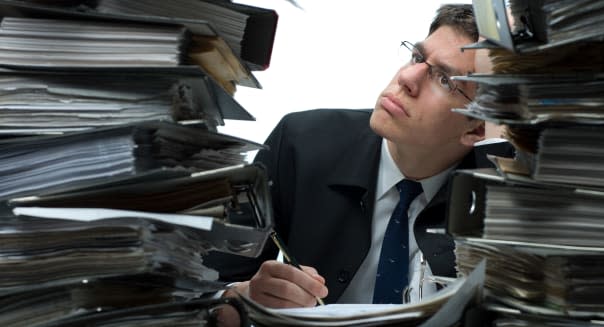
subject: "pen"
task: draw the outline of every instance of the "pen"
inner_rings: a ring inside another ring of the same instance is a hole
[[[272,231],[270,235],[271,238],[277,247],[278,247],[286,261],[297,269],[302,270],[301,266],[299,264],[296,259],[292,256],[291,255],[288,250],[284,243],[275,231]],[[322,299],[318,297],[316,297],[317,302],[321,305],[325,305]]]

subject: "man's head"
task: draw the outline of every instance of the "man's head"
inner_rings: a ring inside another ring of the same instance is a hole
[[[430,26],[429,33],[428,35],[430,35],[442,26],[449,26],[459,33],[466,36],[468,38],[473,42],[478,42],[479,34],[471,4],[460,4],[458,5],[444,5],[439,8],[435,17]]]
[[[424,41],[416,43],[401,50],[408,51],[409,59],[400,69],[378,98],[370,123],[373,130],[389,141],[389,148],[400,169],[408,176],[417,174],[416,178],[428,177],[448,167],[460,159],[470,150],[474,143],[484,138],[484,123],[452,112],[450,108],[460,108],[465,106],[475,94],[475,86],[460,82],[450,82],[450,76],[465,75],[475,71],[474,62],[474,51],[461,52],[460,47],[477,41],[478,36],[471,5],[446,5],[439,9],[435,18],[431,25],[429,35]],[[412,167],[412,160],[430,158],[431,163],[420,167]]]

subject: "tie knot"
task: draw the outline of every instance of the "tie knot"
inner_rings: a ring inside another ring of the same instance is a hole
[[[413,200],[413,199],[423,192],[422,188],[421,183],[413,181],[408,179],[404,179],[396,184],[396,187],[399,192],[400,197],[400,201],[406,208]]]

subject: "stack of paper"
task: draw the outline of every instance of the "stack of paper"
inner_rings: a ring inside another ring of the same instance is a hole
[[[187,39],[186,28],[177,26],[155,26],[117,22],[89,22],[84,26],[80,21],[45,19],[4,17],[0,25],[0,59],[15,65],[42,66],[95,66],[100,67],[165,65],[172,66],[181,64],[186,53]]]
[[[494,300],[504,302],[515,308],[530,312],[538,312],[540,307],[545,308],[550,315],[564,315],[579,318],[587,317],[602,319],[604,306],[601,301],[600,295],[604,288],[604,282],[601,277],[604,260],[604,248],[579,250],[568,247],[545,247],[535,244],[519,243],[507,245],[496,244],[488,241],[481,242],[474,240],[460,240],[457,244],[456,251],[460,272],[467,273],[481,260],[487,259],[487,276],[484,282]]]
[[[538,148],[534,164],[533,177],[536,181],[565,183],[603,188],[604,184],[604,169],[602,165],[604,154],[601,145],[604,140],[601,127],[587,125],[585,126],[574,126],[566,128],[547,128],[543,130],[539,138]]]
[[[604,193],[577,193],[572,190],[523,187],[517,186],[513,187],[502,185],[487,185],[486,204],[484,224],[484,237],[492,239],[526,241],[549,244],[604,247],[604,240],[601,236],[604,231],[604,218],[599,213],[604,212]]]
[[[538,303],[543,301],[545,297],[545,287],[543,266],[545,262],[545,258],[537,254],[517,249],[512,246],[496,244],[485,242],[473,242],[473,240],[457,240],[455,252],[459,271],[465,274],[469,272],[482,260],[487,259],[485,285],[489,290],[497,295],[511,297],[526,302]]]
[[[528,326],[551,327],[597,327],[601,326],[601,322],[597,320],[582,320],[572,319],[559,315],[557,315],[548,310],[539,309],[534,313],[528,313],[524,311],[509,308],[508,306],[498,305],[489,305],[488,310],[498,315],[498,317],[494,319],[491,326],[498,327],[524,327]]]
[[[176,0],[162,3],[146,0],[136,0],[127,2],[110,0],[100,0],[95,8],[100,12],[113,13],[140,14],[145,14],[161,16],[177,17],[191,19],[201,19],[213,22],[218,31],[237,54],[241,54],[241,45],[248,15],[242,12],[231,11],[222,5],[204,1]]]
[[[242,4],[217,0],[177,0],[159,3],[151,0],[136,0],[130,1],[108,0],[100,0],[94,8],[100,12],[109,13],[142,14],[160,16],[177,17],[187,19],[202,19],[212,23],[220,34],[237,55],[251,64],[251,68],[261,70],[266,69],[269,65],[275,34],[278,16],[274,10],[254,7]]]
[[[0,26],[0,35],[6,45],[0,47],[0,58],[4,58],[3,66],[14,68],[35,68],[46,67],[56,69],[74,68],[83,67],[100,69],[112,67],[183,67],[183,65],[193,65],[212,77],[217,84],[230,95],[234,94],[237,85],[260,88],[260,85],[247,66],[231,49],[210,23],[197,17],[189,19],[173,16],[169,13],[159,16],[144,14],[127,14],[121,11],[110,13],[103,13],[82,3],[45,3],[33,1],[0,0],[0,12],[5,16]],[[251,43],[248,48],[265,48],[269,45]]]
[[[243,164],[247,152],[260,149],[263,145],[215,132],[225,119],[254,119],[232,97],[236,84],[260,85],[208,22],[199,19],[99,13],[77,1],[0,1],[0,208],[0,326],[215,326],[218,306],[232,305],[245,326],[247,314],[237,299],[212,299],[216,291],[227,288],[209,264],[210,252],[217,251],[248,257],[258,257],[273,226],[267,179],[263,167]]]
[[[101,219],[89,222],[25,217],[2,223],[0,263],[0,323],[4,326],[28,326],[52,324],[94,313],[112,312],[113,310],[169,303],[177,299],[184,301],[194,299],[205,293],[222,289],[225,285],[217,281],[218,273],[202,265],[202,257],[211,246],[197,237],[195,230],[211,230],[211,223],[199,216],[195,224],[179,224],[168,217],[169,223],[147,218],[121,218],[129,215],[123,214],[114,218]],[[151,319],[155,322],[176,318],[173,313],[168,315],[137,317],[139,325]],[[200,317],[179,315],[181,319],[199,322]],[[25,213],[35,215],[35,210],[21,210]],[[122,313],[122,318],[133,319],[130,314]],[[135,217],[136,213],[131,211],[130,216]]]
[[[132,75],[119,78],[84,75],[68,75],[32,76],[16,75],[0,76],[0,133],[10,134],[29,133],[42,133],[46,131],[63,132],[88,128],[157,120],[173,122],[190,120],[207,122],[211,127],[217,123],[211,112],[206,112],[196,97],[190,83],[186,81],[160,77],[150,80],[143,80]]]
[[[156,274],[195,280],[201,283],[215,281],[218,277],[217,273],[204,267],[201,258],[208,247],[195,241],[191,230],[181,228],[177,221],[167,224],[159,221],[120,217],[137,217],[135,212],[118,213],[115,219],[95,220],[84,223],[66,220],[26,218],[28,216],[44,215],[44,211],[36,208],[29,208],[15,211],[17,215],[27,216],[10,222],[2,222],[3,232],[0,236],[4,245],[0,253],[0,294],[9,294],[19,291],[25,291],[107,277],[142,274]],[[209,218],[198,217],[195,225],[201,229],[211,229]],[[36,238],[36,243],[29,242]]]
[[[259,255],[272,228],[272,218],[266,178],[262,169],[256,166],[235,166],[201,173],[187,177],[131,180],[121,183],[18,199],[10,202],[14,216],[0,221],[0,299],[0,324],[22,326],[79,325],[93,321],[95,325],[129,326],[126,321],[138,326],[146,323],[211,325],[213,308],[224,303],[237,306],[243,320],[245,314],[236,300],[202,301],[196,299],[226,287],[225,283],[217,281],[218,273],[204,265],[204,257],[210,251],[220,251],[251,257]],[[157,312],[151,311],[158,306],[165,309]],[[34,311],[40,315],[30,315]]]
[[[177,177],[171,177],[150,175],[76,188],[69,191],[58,191],[32,196],[11,199],[8,204],[11,209],[18,214],[57,219],[66,219],[82,221],[92,221],[103,218],[128,217],[146,218],[198,228],[192,237],[205,244],[204,248],[251,257],[259,255],[273,225],[267,178],[263,169],[256,165],[240,165]]]
[[[604,4],[597,2],[586,0],[573,1],[573,2],[558,0],[549,0],[544,2],[541,8],[544,19],[547,25],[546,32],[547,41],[551,43],[557,43],[581,40],[593,37],[599,37],[603,36],[603,31],[597,27],[604,22]]]
[[[232,307],[233,315],[238,315],[233,318],[241,320],[241,326],[248,326],[249,324],[241,303],[235,299],[196,299],[184,302],[163,303],[108,310],[107,312],[96,312],[93,314],[88,314],[78,315],[73,317],[51,322],[44,322],[43,325],[49,327],[69,327],[90,326],[109,327],[122,326],[126,327],[149,326],[216,326],[217,321],[216,312],[227,307]],[[21,325],[25,327],[32,325]],[[36,321],[42,321],[41,318]]]
[[[165,123],[148,123],[91,130],[59,136],[49,136],[11,139],[0,142],[0,172],[3,182],[0,186],[0,199],[5,199],[11,196],[33,194],[37,192],[61,188],[83,187],[155,172],[182,174],[219,168],[241,163],[245,152],[251,150],[260,148],[261,145],[241,139],[208,131],[198,128]]]
[[[600,74],[584,73],[586,74],[521,74],[474,75],[454,78],[458,80],[478,83],[479,91],[475,100],[467,108],[468,113],[479,117],[504,123],[517,124],[523,123],[532,124],[549,122],[570,123],[590,122],[594,123],[604,121],[604,75]],[[464,110],[455,110],[460,112]]]
[[[457,172],[450,192],[449,223],[448,230],[457,240],[457,264],[460,272],[466,273],[479,261],[487,258],[487,284],[488,301],[483,307],[492,313],[492,318],[482,324],[496,326],[593,326],[589,319],[602,319],[602,299],[595,299],[594,293],[603,287],[598,266],[604,256],[602,203],[602,186],[596,135],[601,132],[603,120],[603,38],[604,4],[600,1],[532,0],[473,0],[479,31],[486,40],[467,48],[488,48],[494,74],[463,77],[458,79],[479,84],[475,101],[458,112],[506,126],[505,134],[516,147],[518,155],[515,161],[493,158],[500,172],[489,171]]]
[[[516,178],[501,176],[493,170],[456,171],[452,181],[448,231],[456,238],[456,261],[459,272],[467,275],[482,259],[487,259],[485,284],[489,292],[490,301],[501,302],[518,310],[549,316],[572,317],[576,319],[595,318],[601,319],[604,305],[599,295],[604,286],[600,268],[604,262],[604,243],[601,238],[604,231],[603,200],[604,192],[593,188],[579,188],[571,185],[547,184],[527,178]]]
[[[481,34],[489,41],[513,51],[522,52],[527,52],[546,49],[581,41],[602,39],[604,32],[599,26],[604,22],[604,6],[601,2],[586,0],[571,1],[563,0],[545,0],[541,1],[521,0],[495,0],[483,1],[474,1],[474,6],[477,12],[481,14],[478,23]]]

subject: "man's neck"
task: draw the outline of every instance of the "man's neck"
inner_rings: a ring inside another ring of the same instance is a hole
[[[436,175],[452,166],[463,159],[463,158],[472,148],[459,147],[456,151],[451,151],[450,147],[446,149],[426,151],[411,149],[407,149],[386,139],[389,151],[395,163],[404,176],[413,180],[421,180]]]

